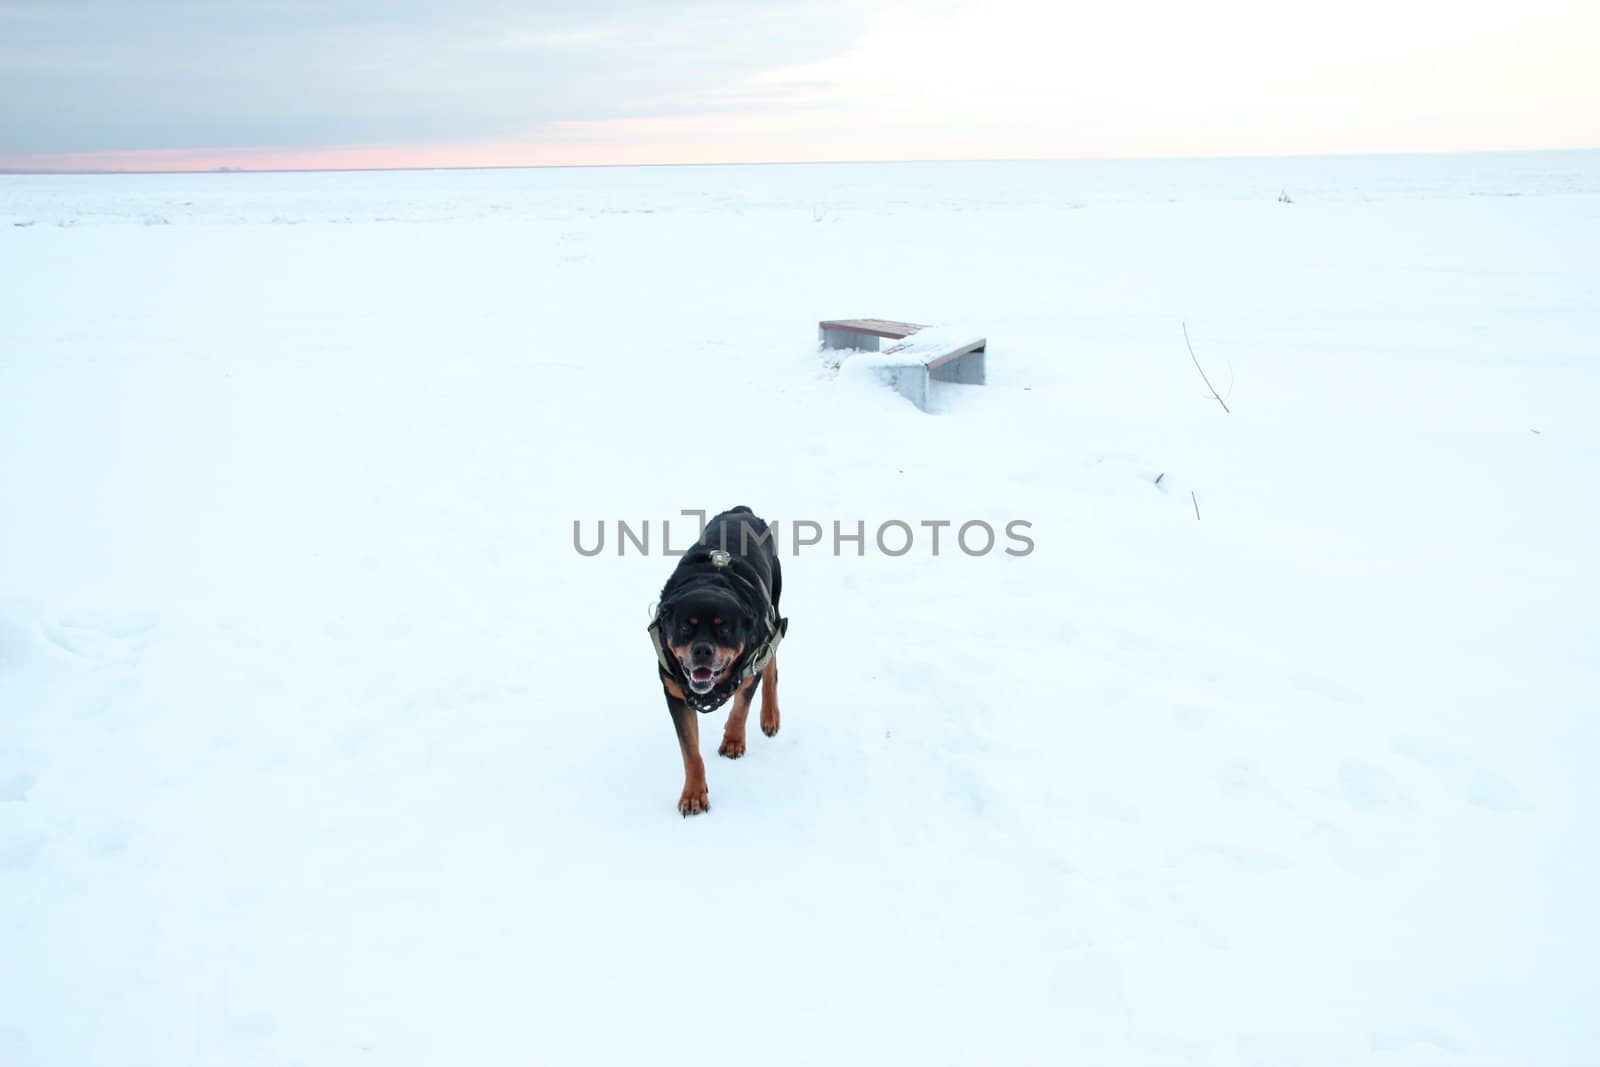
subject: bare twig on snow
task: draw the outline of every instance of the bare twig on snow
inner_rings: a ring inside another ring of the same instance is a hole
[[[1214,398],[1218,400],[1226,414],[1231,412],[1226,403],[1209,380],[1195,355],[1188,335],[1185,321],[1182,325],[1186,343],[1192,359],[1203,380]]]

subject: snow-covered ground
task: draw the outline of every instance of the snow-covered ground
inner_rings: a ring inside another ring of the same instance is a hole
[[[1597,627],[1600,527],[1600,153],[1468,157],[339,174],[0,178],[0,1063],[8,1067],[546,1064],[1578,1065],[1600,1063]],[[659,554],[660,521],[740,502],[775,520],[823,523],[823,545],[784,553],[783,731],[735,763],[713,755],[722,715],[702,721],[713,811],[686,821],[674,810],[682,773],[643,626],[672,561]],[[931,416],[814,349],[816,320],[877,315],[974,329],[990,338],[989,386],[939,388]],[[991,554],[932,553],[922,521],[983,519],[1003,532]],[[617,520],[652,523],[652,556],[615,555]],[[879,553],[873,531],[898,518],[918,533],[906,556]],[[832,522],[867,528],[866,554],[832,554]],[[593,559],[573,550],[573,520],[614,537]],[[1231,414],[1209,396],[1184,346],[1183,322]],[[1009,521],[1030,522],[1031,554],[1006,556]]]

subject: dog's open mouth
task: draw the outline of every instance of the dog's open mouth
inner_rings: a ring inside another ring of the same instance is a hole
[[[691,690],[697,694],[705,694],[715,687],[716,673],[710,667],[696,667],[686,672],[687,677]]]

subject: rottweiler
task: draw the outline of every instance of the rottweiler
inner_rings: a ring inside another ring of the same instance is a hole
[[[718,753],[733,760],[744,755],[746,720],[755,691],[761,687],[760,728],[770,738],[780,729],[775,652],[789,624],[778,612],[783,576],[769,525],[743,505],[717,515],[707,523],[699,541],[683,555],[662,589],[649,632],[656,649],[660,680],[679,743],[686,777],[677,808],[684,817],[708,811],[710,805],[704,762],[699,752],[697,712],[708,713],[733,700]]]

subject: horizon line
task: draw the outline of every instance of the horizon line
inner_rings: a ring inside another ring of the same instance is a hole
[[[902,159],[864,159],[687,161],[497,164],[456,164],[400,166],[252,167],[241,166],[154,168],[0,168],[0,176],[81,176],[383,173],[532,170],[722,167],[753,167],[984,163],[1143,162],[1206,161],[1293,159],[1331,159],[1538,154],[1600,151],[1600,145],[1574,147],[1436,150],[1405,150],[1362,152],[1291,152],[1280,154],[1253,153],[1210,155],[1173,155],[994,157],[937,157]]]

